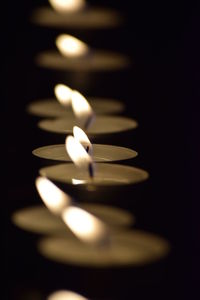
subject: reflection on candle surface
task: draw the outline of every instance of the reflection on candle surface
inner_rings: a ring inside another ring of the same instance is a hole
[[[70,57],[76,57],[83,56],[87,54],[89,50],[88,46],[83,42],[75,37],[72,36],[67,34],[60,34],[56,39],[56,45],[58,49],[63,56]]]
[[[11,218],[13,223],[20,228],[24,230],[40,234],[62,235],[64,236],[68,235],[70,239],[72,235],[61,218],[56,215],[52,214],[46,207],[42,205],[38,205],[21,209],[14,212]],[[120,208],[108,205],[88,203],[80,203],[80,207],[85,210],[94,215],[98,218],[105,222],[108,226],[112,228],[112,231],[116,231],[124,227],[128,227],[135,223],[135,217],[129,212]]]
[[[137,152],[133,150],[128,148],[111,145],[95,144],[93,144],[92,147],[93,148],[92,153],[93,161],[96,162],[105,162],[120,161],[135,158],[138,154]],[[71,160],[69,156],[66,151],[65,146],[64,144],[59,144],[57,145],[50,145],[38,148],[32,151],[33,155],[34,155],[41,158],[58,161],[65,161],[69,162]]]
[[[115,133],[131,130],[137,128],[138,124],[134,119],[124,117],[116,116],[109,116],[97,115],[95,121],[91,126],[91,127],[86,130],[87,135],[92,136]],[[52,132],[63,134],[67,134],[72,133],[72,128],[77,125],[77,123],[74,117],[70,117],[66,118],[46,119],[45,119],[38,122],[38,127],[42,129],[47,131]]]
[[[60,214],[63,210],[65,208],[69,205],[71,204],[72,200],[70,197],[61,190],[54,184],[51,181],[44,177],[38,177],[35,182],[36,186],[36,187],[41,198],[50,211],[51,211],[56,214]]]
[[[96,267],[101,267],[140,266],[158,261],[163,258],[168,254],[170,247],[168,241],[154,234],[138,230],[134,230],[132,231],[126,231],[113,233],[110,235],[111,239],[110,246],[104,249],[100,248],[95,249],[89,246],[85,243],[80,243],[77,239],[65,237],[51,237],[42,239],[38,245],[39,252],[46,257],[57,262],[73,265]]]
[[[27,108],[28,112],[32,114],[37,116],[48,117],[61,117],[63,116],[68,117],[73,115],[71,109],[67,110],[65,106],[64,106],[66,101],[66,106],[68,106],[68,100],[67,93],[62,95],[61,97],[60,92],[61,90],[59,90],[60,101],[59,102],[64,105],[60,105],[55,99],[49,99],[37,100],[29,104]],[[117,100],[112,99],[96,98],[86,97],[93,108],[96,114],[114,114],[122,112],[126,109],[123,103]],[[71,103],[71,98],[69,99],[70,103]],[[58,97],[58,91],[57,93],[57,99]]]
[[[85,0],[49,0],[49,2],[54,9],[60,13],[66,13],[75,12],[79,10],[84,8],[85,4]]]
[[[93,243],[102,245],[108,242],[108,229],[104,223],[97,218],[91,214],[80,208],[78,207],[73,206],[66,208],[62,213],[62,218],[63,220],[77,237],[85,242]]]
[[[147,172],[141,169],[133,167],[115,164],[96,163],[96,169],[95,176],[91,179],[87,172],[78,170],[74,164],[69,163],[65,164],[60,164],[40,169],[39,172],[42,176],[46,176],[51,179],[60,182],[68,184],[72,184],[72,178],[79,180],[85,180],[85,186],[89,185],[98,186],[109,186],[126,185],[135,184],[146,180],[149,176]]]
[[[67,106],[68,107],[71,103],[71,97],[72,89],[67,86],[63,84],[57,84],[54,89],[54,91],[56,98],[59,102],[59,103],[65,107]]]

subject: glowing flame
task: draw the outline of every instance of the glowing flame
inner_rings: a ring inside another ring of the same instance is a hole
[[[78,167],[89,172],[90,177],[93,177],[94,175],[94,163],[91,157],[85,150],[83,146],[72,136],[69,136],[66,138],[65,145],[67,152],[71,159],[77,167]]]
[[[56,39],[56,46],[63,56],[70,57],[74,57],[83,56],[87,54],[89,50],[88,46],[85,43],[78,39],[70,35],[66,34],[60,34]]]
[[[66,208],[72,202],[71,198],[62,191],[54,184],[51,181],[44,177],[38,177],[35,182],[36,186],[36,187],[41,198],[49,210],[55,214],[61,214],[61,213],[65,207]]]
[[[75,138],[75,140],[76,138],[86,150],[89,154],[92,154],[92,145],[88,137],[84,131],[80,128],[76,126],[74,126],[73,129],[73,134]]]
[[[89,128],[94,120],[95,115],[91,107],[85,97],[82,95],[77,91],[73,90],[71,94],[72,108],[76,117],[80,124],[80,126],[85,128],[85,129]]]
[[[75,185],[80,185],[86,183],[86,181],[85,180],[81,180],[73,178],[72,179],[72,184]]]
[[[62,216],[63,221],[66,223],[71,230],[77,237],[85,242],[103,244],[103,242],[106,242],[108,236],[107,229],[103,222],[91,214],[80,208],[74,206],[70,206],[63,211]]]
[[[71,291],[68,291],[63,290],[55,292],[49,296],[47,300],[87,300],[86,298],[78,294]]]
[[[61,13],[74,12],[84,8],[85,4],[85,0],[49,0],[50,3],[53,8],[57,11]]]
[[[71,97],[72,89],[67,86],[63,84],[57,84],[54,89],[54,91],[56,98],[60,103],[61,105],[65,106],[69,106],[71,103]]]

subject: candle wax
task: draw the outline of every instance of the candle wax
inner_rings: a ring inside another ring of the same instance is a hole
[[[12,222],[21,229],[29,231],[34,233],[43,234],[60,235],[67,234],[71,235],[72,233],[64,223],[61,218],[53,214],[43,205],[39,205],[37,206],[29,207],[21,209],[15,212],[12,216]],[[127,211],[113,206],[99,204],[81,203],[80,202],[79,206],[100,219],[108,225],[112,230],[116,230],[122,227],[127,227],[135,223],[135,219],[133,215]]]
[[[64,164],[60,164],[39,169],[40,176],[45,176],[52,180],[54,180],[63,183],[77,185],[79,184],[85,186],[89,185],[92,186],[111,186],[124,185],[135,184],[143,181],[148,178],[148,173],[141,169],[133,167],[116,164],[96,163],[96,170],[94,178],[90,178],[89,173],[86,172],[79,169],[72,163],[68,163]]]
[[[28,105],[27,110],[30,113],[37,116],[46,117],[72,117],[73,115],[72,109],[69,107],[62,106],[57,100],[52,98],[53,99],[48,99],[38,100],[33,102]],[[123,103],[117,100],[111,99],[97,98],[93,98],[87,97],[88,100],[91,106],[95,112],[95,114],[112,114],[119,113],[124,111],[125,107]]]
[[[85,29],[100,29],[118,26],[122,23],[122,16],[116,11],[110,9],[104,8],[89,8],[83,9],[79,11],[66,13],[59,13],[55,11],[50,7],[41,7],[36,9],[33,13],[31,17],[31,21],[36,24],[42,26],[60,28],[66,29],[70,28]]]
[[[41,240],[38,245],[39,252],[46,257],[59,263],[82,266],[98,267],[102,267],[141,266],[157,261],[167,255],[169,251],[169,244],[165,239],[150,233],[139,230],[130,231],[125,231],[117,232],[111,234],[111,243],[109,247],[105,248],[101,248],[93,247],[80,241],[73,236],[59,237],[50,237],[42,239]]]
[[[93,149],[93,153],[92,157],[95,162],[107,162],[124,160],[133,158],[137,156],[137,152],[133,150],[123,147],[108,145],[94,144],[92,145]],[[65,145],[59,144],[61,145],[52,145],[41,147],[36,149],[32,152],[35,156],[51,160],[62,161],[68,161],[72,162],[66,150]]]
[[[113,52],[107,51],[94,50],[86,55],[78,57],[65,57],[61,55],[58,51],[50,50],[39,53],[36,57],[36,62],[38,66],[51,69],[63,71],[79,71],[77,72],[86,71],[111,71],[115,70],[122,69],[129,67],[131,63],[130,59],[126,56],[122,54]]]
[[[89,136],[96,135],[116,133],[130,130],[134,129],[138,126],[137,122],[133,119],[125,117],[115,116],[111,116],[105,115],[107,116],[98,115],[95,120],[91,126],[88,130],[85,130],[86,132]],[[45,119],[38,122],[38,127],[42,129],[47,131],[52,132],[63,134],[67,134],[72,133],[72,129],[73,127],[78,125],[79,126],[78,122],[75,117],[67,118]]]

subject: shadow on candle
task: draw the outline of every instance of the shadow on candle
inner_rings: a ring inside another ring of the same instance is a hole
[[[84,267],[87,266],[91,267],[106,268],[108,267],[141,266],[152,263],[165,257],[169,252],[170,247],[168,242],[164,239],[154,234],[138,230],[126,231],[116,233],[112,233],[110,246],[106,248],[102,248],[92,247],[74,238],[62,237],[50,237],[41,239],[38,245],[38,249],[41,254],[47,258],[63,264],[76,265]]]
[[[63,71],[79,71],[77,72],[86,71],[111,71],[125,68],[130,67],[131,63],[130,59],[126,56],[119,53],[112,52],[108,51],[93,50],[92,53],[87,53],[89,54],[84,56],[78,57],[65,57],[61,55],[58,51],[51,50],[42,52],[37,55],[35,60],[37,65],[41,67],[58,70]]]
[[[44,206],[39,205],[21,209],[15,212],[11,217],[13,223],[20,228],[24,230],[39,234],[47,234],[65,236],[74,236],[62,220],[61,218],[53,214]],[[132,214],[125,210],[112,206],[99,204],[81,203],[79,206],[100,219],[108,225],[113,230],[119,230],[123,227],[129,227],[135,223],[135,218]]]
[[[131,149],[123,147],[108,145],[97,144],[93,144],[93,153],[92,157],[95,162],[108,162],[125,160],[133,158],[137,156],[138,154],[137,152]],[[63,144],[59,145],[52,145],[41,147],[36,149],[32,152],[35,156],[46,159],[50,160],[71,162],[71,160],[67,152],[64,144],[62,145]]]
[[[38,100],[31,103],[27,106],[27,111],[31,114],[41,117],[72,117],[73,115],[72,110],[63,106],[59,104],[57,100],[52,98],[53,99],[48,99]],[[123,112],[125,109],[125,107],[123,103],[117,100],[111,99],[97,98],[93,98],[87,97],[88,100],[94,110],[96,114],[115,114]]]

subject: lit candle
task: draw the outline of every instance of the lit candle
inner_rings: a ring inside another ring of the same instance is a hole
[[[47,300],[87,300],[86,298],[74,292],[66,290],[60,290],[55,292],[48,296]]]
[[[31,17],[32,22],[36,24],[41,26],[63,28],[73,28],[92,29],[96,29],[113,27],[118,26],[122,24],[123,19],[120,13],[115,10],[106,8],[96,7],[92,7],[87,4],[85,0],[51,0],[50,3],[52,7],[40,7],[35,9]]]
[[[97,115],[95,121],[86,131],[87,135],[91,138],[92,137],[114,133],[118,133],[135,129],[139,125],[136,123],[138,122],[133,119],[125,117],[118,116],[102,115]],[[70,116],[67,118],[63,118],[49,119],[44,119],[38,122],[38,127],[46,131],[62,134],[66,135],[72,133],[72,128],[77,125],[77,122],[75,118]]]
[[[85,148],[86,152],[90,154],[91,156],[93,153],[93,146],[90,141],[88,137],[84,131],[80,128],[78,126],[74,126],[73,129],[73,134],[75,139],[78,140],[79,143]]]
[[[38,177],[35,182],[37,190],[43,201],[47,207],[52,213],[59,214],[63,221],[74,234],[76,236],[81,240],[87,243],[97,245],[104,245],[108,243],[109,239],[108,227],[105,224],[105,223],[95,216],[77,206],[72,205],[72,200],[70,196],[66,194],[57,187],[49,180],[43,177]]]
[[[141,266],[158,261],[165,257],[169,253],[170,247],[168,241],[161,237],[154,234],[139,230],[134,230],[130,231],[122,231],[114,233],[114,231],[110,236],[111,240],[108,248],[96,248],[95,251],[85,243],[80,243],[79,240],[72,237],[49,237],[41,239],[38,244],[38,248],[40,253],[47,258],[60,263],[81,266],[104,268],[112,267]]]
[[[54,213],[53,213],[43,205],[38,205],[36,206],[28,207],[20,209],[14,212],[11,218],[13,223],[17,226],[22,229],[30,232],[39,234],[56,235],[70,235],[70,232],[60,217]],[[122,227],[128,227],[132,226],[135,222],[135,218],[130,212],[114,206],[99,204],[95,203],[80,203],[80,207],[85,210],[94,215],[105,223],[114,231],[121,230]]]
[[[45,51],[37,55],[36,62],[39,66],[56,70],[65,71],[108,71],[126,68],[130,66],[131,63],[128,57],[119,53],[98,50],[92,49],[85,43],[77,38],[67,34],[60,34],[56,39],[56,44],[58,51]]]

